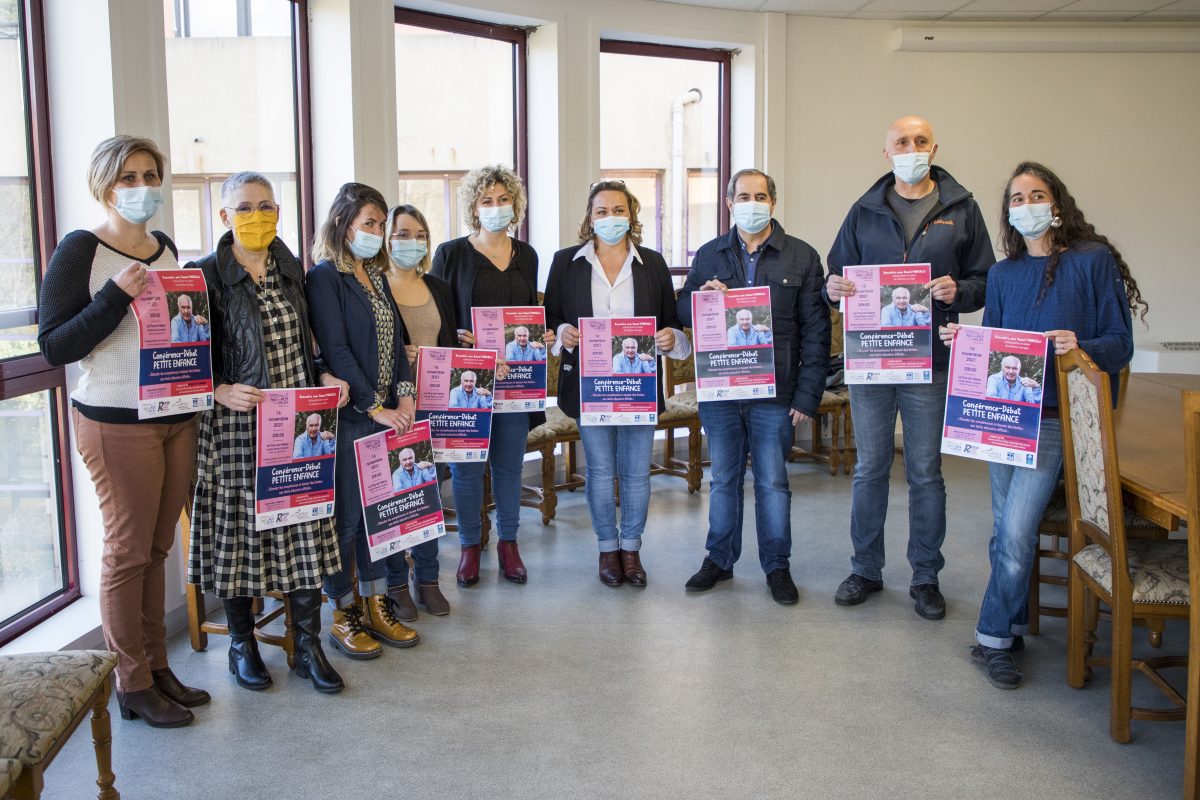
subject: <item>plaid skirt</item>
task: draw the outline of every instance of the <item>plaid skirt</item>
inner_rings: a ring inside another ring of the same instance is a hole
[[[254,511],[255,449],[255,412],[237,412],[218,404],[215,408],[200,415],[199,429],[197,481],[191,524],[188,580],[217,597],[261,596],[270,591],[290,592],[296,590],[320,588],[323,576],[340,570],[339,550],[331,517],[257,532]]]

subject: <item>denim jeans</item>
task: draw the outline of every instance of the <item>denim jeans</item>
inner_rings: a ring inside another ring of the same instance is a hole
[[[493,497],[496,503],[496,518],[499,540],[515,542],[519,523],[521,481],[521,474],[529,428],[528,413],[493,414],[488,459],[485,464],[490,465]],[[454,462],[451,466],[454,507],[459,530],[460,544],[464,546],[478,545],[481,540],[481,510],[483,499],[483,479],[485,462]]]
[[[579,426],[586,462],[586,492],[590,513],[600,552],[637,551],[641,549],[641,539],[648,513],[650,493],[650,466],[655,430],[654,425],[586,426]],[[614,477],[619,478],[620,494],[620,528],[618,534],[617,513],[614,501]]]
[[[907,555],[912,571],[912,584],[938,584],[938,572],[945,565],[941,549],[946,533],[946,493],[942,475],[940,450],[946,397],[946,373],[934,372],[932,384],[888,385],[852,385],[849,391],[857,453],[852,489],[851,536],[854,552],[851,562],[852,572],[870,580],[880,580],[885,562],[884,534],[888,502],[891,469],[894,457],[895,424],[898,410],[902,422],[905,474],[909,489],[909,534]]]
[[[976,639],[985,646],[1006,649],[1011,646],[1013,636],[1027,633],[1029,616],[1028,597],[1031,574],[1037,548],[1039,525],[1053,491],[1061,477],[1063,457],[1061,425],[1059,419],[1042,419],[1036,470],[996,464],[989,464],[994,525],[989,547],[991,574],[983,599],[976,631]]]
[[[359,594],[364,597],[387,593],[386,567],[383,561],[371,561],[358,483],[358,475],[354,449],[354,440],[384,430],[381,426],[368,418],[339,416],[337,430],[337,455],[335,467],[335,524],[342,567],[340,571],[326,575],[323,582],[324,593],[335,607],[346,607],[354,602],[352,581],[353,569],[357,565]]]
[[[788,567],[791,545],[790,489],[786,469],[786,458],[792,446],[793,428],[787,405],[783,402],[734,400],[699,403],[699,415],[708,440],[711,468],[709,507],[709,530],[706,545],[710,559],[723,569],[732,569],[741,553],[744,483],[747,456],[751,457],[754,482],[756,522],[760,563],[765,573]]]

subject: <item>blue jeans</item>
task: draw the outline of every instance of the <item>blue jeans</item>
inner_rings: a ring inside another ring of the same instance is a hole
[[[493,414],[488,460],[485,464],[490,465],[493,497],[496,503],[496,518],[499,540],[504,541],[515,541],[519,524],[521,475],[529,427],[528,413]],[[461,546],[479,545],[481,539],[481,512],[483,497],[484,462],[456,462],[450,465],[455,509]]]
[[[940,448],[946,398],[946,373],[934,372],[932,384],[888,385],[852,385],[849,391],[857,453],[852,489],[851,536],[854,553],[851,562],[852,572],[870,580],[881,580],[885,559],[884,534],[894,450],[896,416],[899,411],[902,424],[905,473],[909,489],[909,535],[907,555],[913,573],[912,584],[938,584],[938,572],[945,565],[941,549],[946,533],[946,493],[941,471]]]
[[[593,527],[597,537],[600,552],[637,551],[641,549],[641,539],[648,513],[650,493],[650,467],[655,431],[654,425],[581,426],[579,428],[586,461],[586,491]],[[614,476],[619,478],[621,519],[619,535],[614,500]]]
[[[409,549],[413,559],[413,573],[417,583],[437,583],[439,571],[439,539],[434,538]],[[407,587],[409,574],[408,562],[403,551],[386,557],[387,584],[389,588],[400,587]]]
[[[323,582],[324,593],[337,609],[354,603],[352,580],[353,568],[357,566],[359,594],[364,597],[387,593],[386,567],[383,561],[371,561],[358,483],[358,475],[353,442],[357,439],[383,430],[382,426],[365,417],[339,416],[337,431],[337,455],[335,469],[335,524],[342,567],[340,571],[326,575]]]
[[[765,573],[788,567],[791,544],[790,488],[786,471],[786,458],[792,446],[793,428],[787,404],[781,402],[732,400],[699,403],[699,414],[708,441],[711,466],[709,509],[709,530],[706,545],[710,559],[723,569],[732,569],[741,553],[744,483],[747,456],[751,457],[754,482],[756,522],[760,563]]]
[[[1036,554],[1040,522],[1055,487],[1061,478],[1063,457],[1061,425],[1059,419],[1043,419],[1041,424],[1037,468],[1029,469],[989,463],[994,525],[989,547],[991,574],[983,599],[976,631],[976,639],[985,646],[1004,649],[1011,647],[1013,636],[1027,634],[1029,617],[1028,596],[1032,568]]]

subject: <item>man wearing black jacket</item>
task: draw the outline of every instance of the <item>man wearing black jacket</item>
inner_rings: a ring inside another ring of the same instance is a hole
[[[743,491],[747,454],[751,459],[754,477],[756,518],[760,562],[773,598],[781,604],[795,604],[799,596],[789,570],[791,539],[790,491],[785,462],[792,445],[794,425],[815,415],[823,393],[830,349],[829,312],[822,297],[822,271],[819,256],[809,244],[787,234],[773,216],[777,190],[770,176],[751,168],[735,174],[728,185],[726,201],[737,227],[700,247],[678,299],[678,315],[685,325],[692,325],[691,294],[695,291],[716,291],[753,286],[770,286],[775,360],[776,398],[702,402],[698,410],[708,438],[711,466],[707,552],[699,571],[686,584],[690,591],[704,591],[729,578],[741,552]]]
[[[929,122],[911,115],[897,120],[888,129],[883,153],[891,168],[852,206],[829,254],[825,295],[832,306],[856,291],[853,282],[841,277],[845,266],[927,262],[931,264],[930,299],[933,329],[983,307],[987,271],[995,260],[983,217],[971,194],[944,170],[930,164],[938,149]],[[854,550],[851,575],[837,588],[835,603],[854,606],[882,587],[885,524],[897,409],[903,425],[905,472],[909,488],[909,532],[908,559],[913,572],[910,593],[920,617],[939,620],[945,616],[945,601],[938,587],[938,574],[945,562],[940,550],[946,534],[946,494],[941,472],[940,442],[945,399],[949,349],[934,336],[932,382],[928,384],[850,386],[850,402],[858,451],[852,490],[851,535]]]

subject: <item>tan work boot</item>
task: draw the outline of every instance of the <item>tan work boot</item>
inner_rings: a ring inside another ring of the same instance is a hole
[[[334,610],[333,621],[328,638],[335,648],[352,659],[364,660],[379,657],[382,653],[382,646],[364,629],[362,608],[357,604]]]
[[[364,598],[365,613],[363,621],[364,627],[369,634],[385,644],[396,647],[404,648],[416,645],[420,638],[418,632],[401,623],[395,615],[393,608],[394,601],[387,595],[381,594]]]

